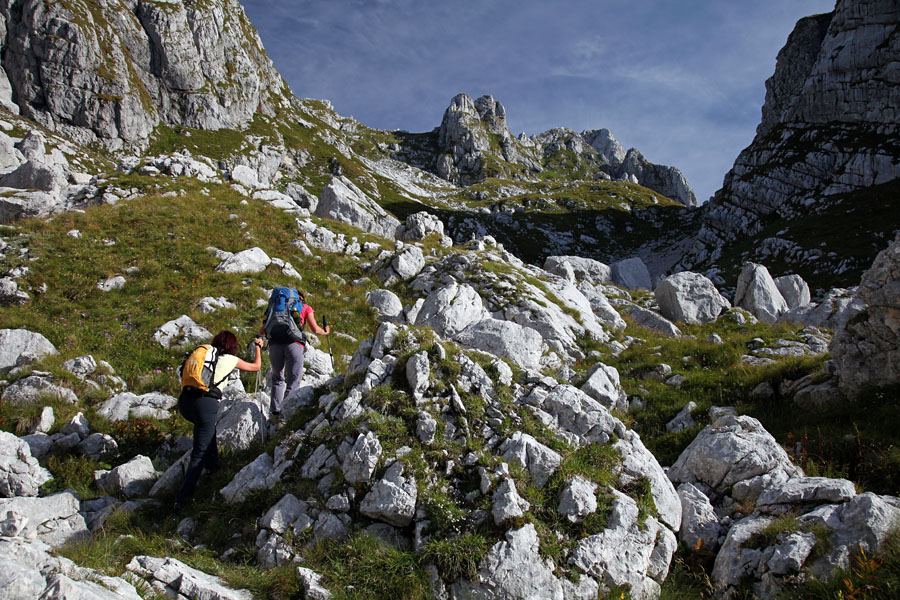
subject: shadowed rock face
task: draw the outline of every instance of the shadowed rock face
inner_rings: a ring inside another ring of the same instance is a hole
[[[140,0],[105,5],[101,10],[95,3],[79,0],[50,3],[28,0],[12,5],[5,1],[0,8],[0,24],[5,33],[2,64],[12,90],[12,100],[24,114],[83,143],[99,140],[112,147],[143,142],[159,122],[201,129],[236,128],[248,122],[257,111],[269,114],[291,93],[269,60],[256,33],[237,0],[187,5],[180,2],[144,2]]]
[[[890,246],[879,254],[872,266],[863,276],[858,291],[858,298],[867,305],[856,316],[849,319],[844,327],[838,330],[830,349],[839,369],[841,389],[850,397],[856,396],[869,387],[889,386],[900,383],[900,236]]]
[[[877,0],[863,4],[840,0],[832,13],[802,18],[779,53],[774,75],[766,82],[767,93],[755,139],[737,158],[732,169],[725,177],[723,186],[704,208],[700,241],[679,266],[685,268],[717,261],[730,242],[762,233],[770,223],[783,218],[789,222],[809,217],[840,201],[841,197],[900,177],[898,110],[900,103],[900,83],[895,66],[900,54],[900,32],[896,30],[897,6],[892,0]],[[857,265],[840,265],[845,256],[825,257],[810,256],[826,272],[865,268],[876,252],[860,258]],[[792,239],[784,229],[742,258],[764,261],[760,248],[772,246],[772,240],[809,250],[809,239]],[[787,256],[794,264],[803,264],[804,258]]]

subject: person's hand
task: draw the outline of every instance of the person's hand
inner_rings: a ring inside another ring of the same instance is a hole
[[[325,334],[328,335],[329,335],[331,331],[331,327],[330,326],[326,326],[325,329]]]
[[[254,338],[254,343],[256,347],[261,349],[263,345],[263,341],[261,337],[258,337]]]

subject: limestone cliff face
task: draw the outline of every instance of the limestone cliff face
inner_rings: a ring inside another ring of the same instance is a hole
[[[10,95],[3,104],[14,104],[23,114],[82,143],[99,141],[112,148],[142,144],[158,123],[202,129],[237,128],[247,123],[257,111],[272,115],[277,105],[290,102],[290,91],[269,60],[256,33],[237,0],[206,1],[202,0],[60,0],[52,3],[39,0],[0,0],[0,41],[4,74],[0,74],[0,93],[8,81]]]
[[[827,213],[833,221],[838,203],[846,202],[846,212],[852,212],[852,194],[900,178],[900,29],[900,11],[895,0],[838,0],[834,12],[801,19],[778,56],[775,74],[766,82],[767,94],[755,140],[737,158],[722,187],[704,208],[702,231],[692,252],[681,262],[684,268],[715,262],[729,244],[748,236],[763,235],[757,247],[790,247],[795,257],[808,255],[826,270],[867,267],[877,249],[858,259],[859,264],[824,264],[821,256],[801,250],[812,240],[778,238],[785,224]],[[833,245],[839,260],[843,259],[840,245]],[[803,259],[793,262],[793,267],[803,270]],[[749,255],[742,258],[764,258]]]

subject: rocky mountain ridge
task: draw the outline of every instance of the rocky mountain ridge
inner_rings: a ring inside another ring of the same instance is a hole
[[[626,181],[644,186],[689,207],[697,206],[697,199],[682,173],[677,168],[656,165],[647,161],[637,149],[624,150],[608,129],[577,133],[568,129],[558,128],[529,137],[524,134],[514,138],[507,127],[505,107],[489,94],[474,100],[463,92],[454,97],[444,114],[440,127],[430,134],[412,134],[407,140],[416,143],[403,144],[392,154],[395,158],[434,172],[444,179],[462,185],[470,185],[489,177],[497,177],[526,180],[549,175],[544,171],[559,172],[559,176]]]
[[[723,186],[702,209],[702,226],[695,246],[680,263],[680,267],[693,268],[714,263],[731,271],[740,260],[777,261],[810,277],[815,272],[833,277],[848,272],[851,282],[893,235],[897,226],[892,201],[900,171],[898,148],[897,106],[900,101],[900,80],[896,66],[900,48],[900,37],[896,27],[897,5],[890,1],[861,2],[837,1],[834,12],[801,19],[778,56],[775,74],[766,83],[767,93],[760,124],[753,142],[738,157]],[[735,246],[742,252],[735,258]]]

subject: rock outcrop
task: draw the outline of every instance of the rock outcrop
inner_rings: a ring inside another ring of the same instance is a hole
[[[868,389],[900,384],[900,236],[879,254],[870,269],[864,273],[856,297],[866,305],[856,315],[848,320],[845,326],[837,331],[831,346],[831,354],[838,366],[841,389],[851,398]]]
[[[850,0],[838,0],[833,12],[801,19],[778,55],[775,73],[766,83],[767,95],[754,141],[740,154],[721,188],[703,208],[703,225],[696,245],[679,266],[679,271],[716,262],[730,245],[741,237],[760,236],[742,260],[766,260],[762,253],[777,246],[782,259],[798,271],[833,275],[863,271],[876,253],[859,253],[852,258],[841,252],[841,238],[846,231],[847,216],[873,200],[854,196],[855,192],[900,178],[898,107],[900,103],[900,87],[895,65],[900,55],[900,34],[896,28],[897,8],[893,0],[877,0],[861,4]],[[874,213],[868,222],[853,222],[864,240],[869,230],[892,231],[885,221],[894,209],[887,209],[883,216]],[[803,232],[823,228],[835,233],[822,250],[819,237],[811,238]],[[803,219],[804,225],[793,233],[790,222]]]
[[[725,415],[714,420],[685,450],[667,474],[677,486],[683,512],[680,538],[693,552],[716,552],[711,576],[717,596],[731,597],[740,586],[751,585],[754,597],[772,597],[797,578],[828,576],[838,568],[850,568],[852,556],[864,552],[871,555],[882,550],[892,528],[900,524],[900,503],[897,498],[869,493],[858,494],[852,482],[847,480],[805,476],[758,421],[749,417]]]
[[[27,2],[0,9],[4,32],[2,66],[20,113],[83,144],[98,141],[114,148],[142,144],[159,123],[198,129],[242,128],[258,111],[272,116],[279,107],[289,105],[291,93],[263,50],[262,43],[237,0],[210,3],[152,2],[142,1],[100,5],[80,0],[59,3]]]

